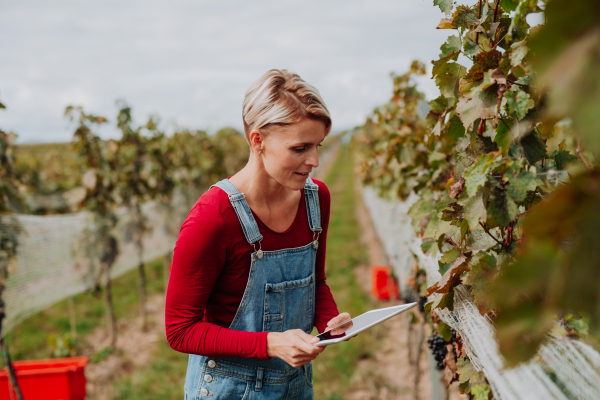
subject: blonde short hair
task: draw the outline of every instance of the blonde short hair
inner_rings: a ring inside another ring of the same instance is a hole
[[[284,70],[272,69],[251,84],[246,92],[243,107],[243,118],[245,135],[248,142],[250,142],[249,136],[252,130],[264,128],[270,125],[289,125],[306,118],[324,121],[327,135],[330,131],[332,122],[329,112],[317,88],[306,82],[299,76]]]

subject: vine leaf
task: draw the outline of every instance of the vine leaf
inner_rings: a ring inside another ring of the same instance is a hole
[[[474,40],[469,37],[466,37],[464,44],[463,51],[466,56],[473,57],[480,53],[482,51],[481,50],[478,44],[476,44]]]
[[[512,198],[508,195],[506,191],[500,189],[496,189],[491,192],[488,204],[487,213],[488,221],[491,217],[495,221],[498,226],[505,227],[517,217],[518,213],[518,207]]]
[[[494,138],[494,141],[498,146],[501,150],[503,154],[507,154],[513,139],[512,136],[511,129],[512,123],[509,121],[502,120],[498,125],[496,130],[496,134]]]
[[[517,6],[518,6],[519,2],[518,0],[500,0],[500,5],[502,9],[508,12],[512,12],[512,11],[516,10]]]
[[[449,55],[458,55],[461,49],[462,45],[460,38],[453,35],[448,37],[447,41],[442,45],[440,49],[442,52],[439,57],[445,57]],[[455,60],[457,58],[452,58]]]
[[[510,185],[507,185],[506,188],[507,192],[514,201],[519,202],[523,201],[526,197],[528,191],[532,191],[540,184],[533,173],[529,171],[525,170],[521,170],[518,174],[507,174]]]
[[[524,40],[517,42],[513,43],[510,48],[511,51],[510,56],[510,61],[512,66],[514,67],[519,65],[527,54],[529,50]]]
[[[434,6],[438,6],[443,13],[445,14],[449,14],[452,9],[453,1],[454,0],[434,0]]]
[[[436,29],[456,29],[456,27],[452,25],[452,21],[451,19],[443,18],[439,21],[441,22],[436,26]]]
[[[472,89],[480,85],[485,73],[491,70],[497,69],[500,65],[502,54],[494,49],[487,52],[481,52],[475,56],[473,65],[464,76],[460,83],[460,92],[465,95],[470,93]],[[480,89],[486,88],[484,86]]]
[[[474,371],[472,364],[468,358],[457,358],[457,366],[459,377],[459,384],[464,384],[462,383],[468,382],[471,376]]]
[[[559,147],[559,151],[555,151],[549,156],[554,159],[556,164],[557,168],[561,170],[565,168],[567,164],[577,161],[578,159],[576,156],[565,150]]]
[[[528,162],[533,165],[533,164],[544,159],[546,155],[546,146],[538,134],[532,131],[528,134],[523,135],[518,142],[521,147],[524,155]]]
[[[439,282],[436,283],[427,289],[427,296],[431,296],[433,293],[447,293],[460,282],[461,276],[465,272],[469,270],[468,262],[471,258],[467,254],[463,254],[456,259],[451,266],[442,277]]]
[[[478,259],[476,263],[471,267],[471,270],[467,278],[464,283],[473,286],[472,293],[480,311],[484,313],[491,308],[489,301],[486,296],[488,289],[499,273],[499,269],[495,257],[483,252],[480,252],[475,255]]]
[[[485,172],[486,168],[485,164],[478,160],[477,164],[472,168],[465,172],[465,182],[466,193],[469,197],[473,197],[476,193],[479,188],[484,186],[487,181],[487,175]]]
[[[469,230],[472,231],[478,227],[480,221],[486,221],[487,217],[487,211],[483,199],[483,190],[478,190],[474,196],[468,197],[464,200],[460,200],[459,204],[463,205],[464,217],[468,224]],[[465,195],[460,197],[466,197]]]
[[[450,264],[454,263],[459,256],[460,256],[460,252],[455,248],[454,247],[449,250],[445,252],[443,256],[441,257],[440,262]]]
[[[508,107],[508,113],[515,113],[518,119],[518,120],[522,120],[526,115],[529,110],[534,107],[535,103],[531,98],[529,94],[522,90],[518,89],[514,91],[510,91],[505,94],[503,103],[505,103]]]
[[[465,26],[472,26],[478,24],[478,18],[469,7],[462,5],[458,6],[452,17],[452,25],[458,28]]]
[[[457,98],[460,96],[459,87],[459,83],[466,71],[466,67],[454,62],[448,63],[447,60],[451,58],[452,54],[446,57],[446,61],[444,63],[434,62],[432,73],[436,83],[440,90],[440,93],[446,97],[453,97]]]
[[[457,105],[456,110],[466,130],[478,119],[491,119],[495,117],[496,103],[497,105],[496,99],[497,95],[495,90],[487,89],[479,93],[477,93],[471,98],[462,96]]]

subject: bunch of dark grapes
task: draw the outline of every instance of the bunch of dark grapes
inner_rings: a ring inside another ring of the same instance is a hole
[[[454,352],[456,355],[456,347],[455,343],[456,337],[456,331],[452,330],[452,336],[450,341],[445,341],[442,336],[435,332],[427,340],[428,346],[430,350],[431,350],[435,360],[437,369],[442,371],[444,368],[443,362],[448,352],[446,345],[450,343],[454,346]]]

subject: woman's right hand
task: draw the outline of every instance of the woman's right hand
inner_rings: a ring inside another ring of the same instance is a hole
[[[300,329],[295,329],[282,332],[269,332],[267,336],[267,353],[269,357],[275,357],[283,360],[293,367],[296,368],[304,365],[315,359],[320,353],[324,351],[325,347],[314,346],[319,340],[317,337],[307,334]]]

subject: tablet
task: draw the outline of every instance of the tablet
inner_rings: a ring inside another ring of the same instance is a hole
[[[313,345],[317,346],[325,346],[341,342],[356,335],[361,332],[409,309],[417,305],[417,302],[407,304],[372,310],[358,316],[344,323],[329,329],[315,336],[321,340]],[[346,331],[340,334],[334,335],[329,333],[332,329],[341,328],[346,328]]]

